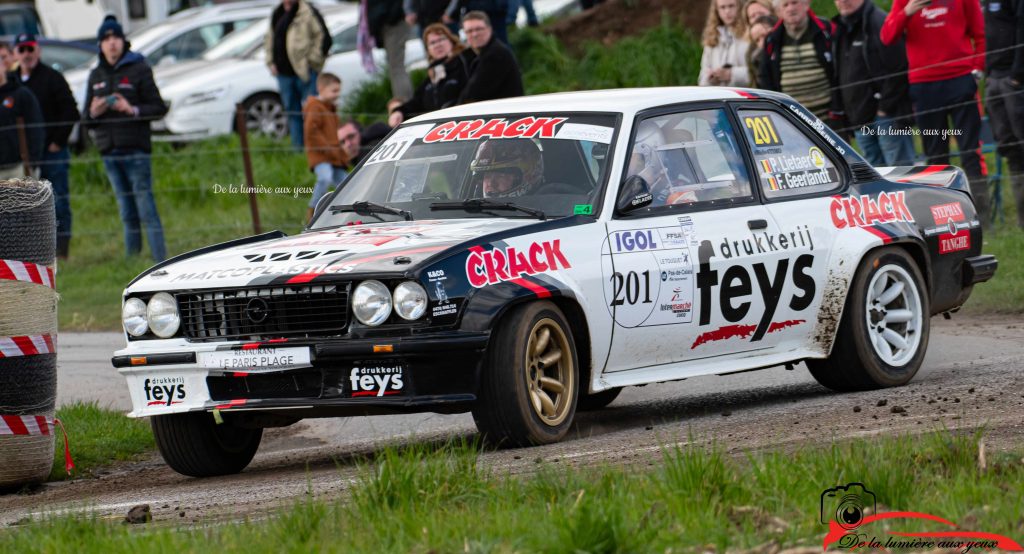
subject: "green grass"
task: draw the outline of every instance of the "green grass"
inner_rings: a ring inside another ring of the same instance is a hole
[[[49,477],[50,482],[91,475],[97,470],[118,461],[132,460],[156,447],[148,421],[128,418],[121,412],[101,408],[94,402],[85,403],[77,402],[58,408],[56,415],[67,431],[70,442],[71,453],[75,466],[70,475],[65,471],[63,436],[58,435],[53,468]]]
[[[372,465],[366,463],[346,499],[303,500],[268,520],[199,528],[152,528],[144,531],[87,517],[50,519],[0,534],[0,550],[15,552],[118,552],[251,551],[304,552],[651,552],[742,549],[764,544],[818,546],[827,530],[818,520],[822,490],[860,481],[875,495],[879,511],[920,511],[949,519],[967,530],[998,533],[1019,541],[1024,537],[1024,520],[1020,519],[1019,500],[1024,494],[1024,466],[1019,462],[1022,452],[988,456],[987,471],[978,470],[977,458],[979,434],[961,435],[940,432],[916,437],[905,436],[807,448],[794,452],[775,451],[731,458],[718,447],[676,446],[664,448],[661,462],[655,466],[564,468],[562,463],[541,464],[538,475],[514,476],[479,465],[476,446],[462,442],[435,448],[424,446],[382,450]],[[945,530],[936,524],[897,520],[891,530],[908,532]],[[882,525],[876,522],[860,530],[886,540]]]

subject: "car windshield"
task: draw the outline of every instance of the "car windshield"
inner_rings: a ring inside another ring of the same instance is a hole
[[[246,57],[257,45],[261,44],[267,29],[269,19],[264,19],[255,22],[240,30],[230,33],[222,40],[201,55],[203,59],[212,61],[225,59]]]
[[[311,228],[318,229],[350,224],[417,219],[484,218],[550,218],[597,213],[600,192],[608,169],[609,151],[616,125],[616,116],[609,114],[535,114],[483,116],[404,125],[376,147],[333,197],[326,200]]]

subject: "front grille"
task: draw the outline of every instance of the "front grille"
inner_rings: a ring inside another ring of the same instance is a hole
[[[348,321],[349,284],[341,284],[216,290],[176,294],[185,338],[196,341],[253,340],[280,337],[318,337],[344,334]]]

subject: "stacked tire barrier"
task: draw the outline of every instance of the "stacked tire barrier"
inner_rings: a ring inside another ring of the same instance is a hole
[[[27,179],[0,181],[0,490],[46,480],[53,464],[54,444],[53,426],[56,394],[56,368],[57,298],[55,282],[55,220],[53,195],[49,183]]]

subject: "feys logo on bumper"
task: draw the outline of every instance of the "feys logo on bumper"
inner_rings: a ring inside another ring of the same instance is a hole
[[[502,138],[551,138],[555,136],[556,127],[568,119],[560,117],[525,117],[509,122],[506,118],[468,120],[456,122],[452,121],[441,124],[430,130],[423,138],[423,143],[444,142],[463,140],[475,140],[487,138],[493,139]]]
[[[573,267],[560,249],[560,239],[550,241],[536,242],[523,249],[519,249],[515,247],[495,248],[489,251],[478,248],[471,251],[466,260],[466,272],[469,283],[475,288],[516,280],[524,276],[534,275]]]
[[[404,367],[400,364],[394,365],[368,365],[352,367],[349,378],[351,389],[351,397],[355,398],[362,397],[381,397],[402,394],[405,387],[404,378]]]
[[[858,227],[866,227],[881,223],[887,223],[900,221],[913,223],[914,219],[906,204],[904,191],[880,193],[876,198],[866,195],[846,197],[833,197],[829,210],[833,224],[838,229]]]
[[[161,377],[159,378],[148,378],[143,381],[143,388],[147,406],[169,406],[182,403],[186,399],[187,395],[184,382],[184,377]]]

